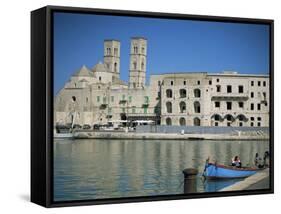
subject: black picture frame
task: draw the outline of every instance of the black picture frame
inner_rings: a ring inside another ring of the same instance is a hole
[[[274,193],[274,98],[274,24],[274,20],[264,19],[257,19],[230,17],[208,16],[179,14],[148,12],[118,10],[83,8],[75,7],[47,6],[31,12],[31,202],[47,207],[55,207],[104,204],[168,200],[215,197],[236,196]],[[271,155],[270,166],[270,188],[265,190],[250,190],[223,192],[205,193],[197,193],[176,195],[152,196],[111,199],[106,199],[58,202],[53,202],[53,149],[53,93],[53,12],[95,14],[121,16],[143,17],[173,19],[194,20],[199,20],[219,22],[240,23],[265,24],[270,27],[270,151]]]

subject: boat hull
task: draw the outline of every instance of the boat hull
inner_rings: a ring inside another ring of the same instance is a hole
[[[74,134],[72,133],[54,133],[54,138],[57,139],[70,139],[74,138]]]
[[[232,167],[221,165],[220,165],[209,163],[206,167],[205,169],[204,176],[209,179],[226,179],[241,178],[245,178],[255,174],[259,169],[251,168],[242,168]]]

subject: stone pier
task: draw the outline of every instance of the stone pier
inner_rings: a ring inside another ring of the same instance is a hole
[[[267,189],[270,187],[269,184],[270,180],[269,173],[269,169],[265,169],[247,178],[242,181],[236,183],[230,186],[224,188],[219,191],[239,191],[243,190],[262,189]]]

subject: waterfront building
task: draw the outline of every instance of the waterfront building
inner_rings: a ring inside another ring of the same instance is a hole
[[[95,65],[92,69],[83,66],[71,76],[69,80],[57,94],[54,101],[54,124],[66,124],[71,122],[74,116],[71,112],[75,111],[75,123],[82,125],[106,124],[110,121],[123,120],[133,121],[138,120],[152,120],[159,125],[200,126],[260,126],[269,127],[269,75],[241,74],[231,71],[225,71],[220,73],[192,72],[171,73],[151,75],[149,84],[146,84],[147,40],[142,37],[133,37],[131,40],[129,74],[129,84],[120,79],[120,42],[116,40],[104,40],[104,60]]]

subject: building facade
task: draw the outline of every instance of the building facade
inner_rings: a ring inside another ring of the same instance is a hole
[[[148,86],[146,83],[147,45],[147,40],[142,37],[133,37],[131,40],[129,74],[129,83],[127,84],[120,79],[120,42],[116,40],[104,40],[104,61],[98,63],[91,69],[84,66],[72,75],[70,79],[58,93],[55,98],[54,107],[54,122],[57,124],[66,124],[71,122],[73,118],[72,113],[76,111],[75,118],[75,123],[82,125],[104,124],[114,120],[153,120],[156,124],[167,125],[192,126],[261,126],[265,127],[269,126],[269,75],[238,74],[237,72],[224,72],[216,74],[194,72],[161,74],[157,75],[151,75]]]

